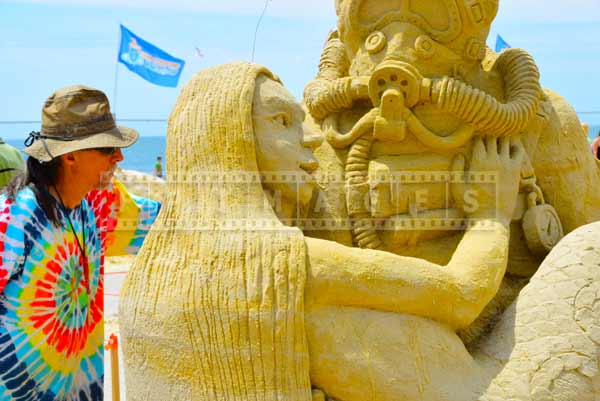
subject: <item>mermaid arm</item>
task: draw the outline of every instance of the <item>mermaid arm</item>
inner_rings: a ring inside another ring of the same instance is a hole
[[[427,317],[447,324],[454,329],[464,328],[473,322],[497,292],[505,272],[508,259],[510,230],[509,226],[515,205],[524,150],[519,142],[508,138],[485,138],[474,139],[470,172],[496,172],[497,180],[492,188],[487,183],[457,183],[452,186],[455,201],[461,197],[457,194],[475,193],[480,203],[480,207],[470,211],[468,227],[449,263],[445,267],[421,259],[411,258],[380,251],[352,248],[326,241],[307,239],[309,260],[306,293],[308,302],[336,305],[355,306]],[[464,173],[465,158],[459,154],[451,167],[455,173]]]
[[[310,238],[306,238],[309,258],[306,289],[307,303],[360,307],[399,313],[405,313],[430,318],[449,325],[454,329],[465,327],[475,320],[488,302],[494,297],[502,280],[507,265],[509,233],[508,225],[503,222],[490,220],[481,223],[487,226],[483,231],[474,226],[467,230],[454,256],[446,267],[420,259],[400,256],[386,252],[348,247],[334,242]]]

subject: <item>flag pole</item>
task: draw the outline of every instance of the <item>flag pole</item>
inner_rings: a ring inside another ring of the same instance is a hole
[[[115,69],[114,83],[113,94],[113,100],[112,105],[113,115],[116,122],[117,119],[117,86],[118,82],[119,62],[119,56],[121,45],[122,37],[122,33],[120,29],[119,32],[119,45],[117,53]]]
[[[118,78],[119,64],[118,59],[116,63],[115,74],[114,82],[113,97],[113,112],[114,118],[116,121],[117,117],[117,88]]]

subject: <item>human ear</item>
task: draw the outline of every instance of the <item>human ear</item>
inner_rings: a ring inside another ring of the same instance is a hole
[[[75,163],[76,162],[76,158],[73,151],[64,155],[61,155],[60,158],[63,165],[71,165]]]

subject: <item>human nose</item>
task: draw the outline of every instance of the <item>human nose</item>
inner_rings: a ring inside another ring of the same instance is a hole
[[[307,126],[307,124],[303,124],[303,129],[302,146],[310,149],[313,151],[317,149],[321,145],[323,141],[323,136],[314,131]]]
[[[319,163],[317,159],[312,154],[304,160],[300,162],[300,168],[309,173],[311,173],[317,170],[319,166]]]
[[[121,162],[124,159],[121,148],[117,148],[113,155],[112,160],[115,163]]]
[[[300,163],[300,167],[307,172],[310,173],[314,172],[319,166],[318,160],[314,157],[313,151],[320,146],[323,140],[322,136],[313,131],[304,124],[303,128],[302,147],[305,148],[302,156],[302,160]]]

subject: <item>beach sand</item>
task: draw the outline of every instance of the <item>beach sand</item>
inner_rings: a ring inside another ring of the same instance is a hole
[[[162,203],[165,197],[166,188],[166,184],[164,179],[156,177],[152,175],[133,170],[129,170],[118,168],[115,173],[115,178],[122,182],[126,187],[130,193],[134,194],[141,197],[156,200]]]

